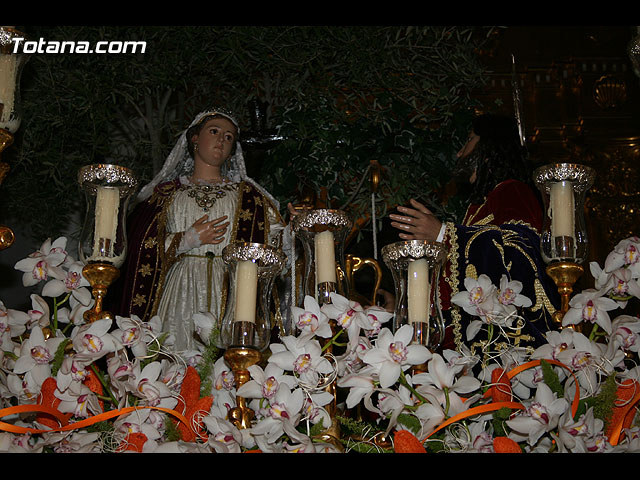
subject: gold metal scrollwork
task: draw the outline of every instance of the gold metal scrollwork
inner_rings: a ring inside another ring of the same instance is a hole
[[[376,294],[380,287],[382,279],[382,271],[378,262],[372,258],[363,258],[347,254],[345,257],[345,265],[347,280],[350,287],[349,291],[351,292],[350,296],[355,300],[364,305],[376,305]],[[374,270],[374,287],[368,296],[356,292],[354,276],[357,271],[368,266]]]

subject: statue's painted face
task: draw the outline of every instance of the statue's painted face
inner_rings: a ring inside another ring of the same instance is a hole
[[[195,161],[202,161],[208,165],[218,167],[222,166],[232,153],[237,136],[237,128],[229,119],[222,117],[208,119],[198,133],[191,137],[195,147]]]

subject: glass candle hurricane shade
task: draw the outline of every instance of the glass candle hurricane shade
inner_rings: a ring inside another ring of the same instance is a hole
[[[587,259],[589,245],[584,213],[584,204],[587,191],[593,184],[595,173],[592,168],[578,164],[560,163],[539,167],[534,173],[534,180],[541,193],[545,212],[541,237],[541,252],[545,263],[563,262],[582,263]]]
[[[396,303],[394,312],[393,331],[408,323],[414,327],[414,342],[421,344],[432,350],[438,349],[444,338],[444,323],[439,298],[439,291],[438,287],[441,268],[447,256],[447,251],[443,243],[414,240],[397,242],[383,247],[382,252],[383,260],[391,271],[394,282]]]
[[[273,285],[276,277],[283,269],[286,263],[286,257],[282,251],[271,246],[257,243],[235,242],[225,247],[222,254],[225,265],[228,281],[223,301],[225,306],[221,321],[219,347],[224,348],[251,348],[262,351],[269,345],[272,327],[271,314]]]
[[[294,234],[300,239],[304,249],[305,263],[305,268],[302,279],[302,294],[296,298],[296,303],[301,306],[306,295],[310,296],[317,300],[320,305],[330,302],[330,293],[335,292],[345,297],[349,295],[349,288],[345,273],[344,242],[353,225],[352,221],[345,212],[338,210],[322,209],[306,211],[294,217],[292,223]]]
[[[79,257],[84,264],[97,263],[107,263],[119,269],[125,258],[127,246],[126,229],[126,218],[128,202],[137,187],[137,181],[131,170],[117,165],[105,164],[94,164],[81,168],[78,175],[78,181],[85,193],[87,208],[84,224],[82,229],[79,247]]]

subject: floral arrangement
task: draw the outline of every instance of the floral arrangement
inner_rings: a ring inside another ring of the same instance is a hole
[[[32,294],[32,309],[25,312],[0,307],[0,414],[0,451],[13,452],[467,452],[627,452],[640,450],[640,427],[634,421],[640,394],[640,371],[634,363],[640,346],[640,319],[626,314],[611,320],[610,313],[640,294],[640,238],[622,240],[606,259],[603,269],[596,262],[590,265],[596,287],[573,296],[563,320],[564,329],[547,333],[547,343],[532,352],[516,345],[479,355],[466,351],[433,352],[412,342],[413,329],[409,324],[393,332],[385,325],[393,315],[377,306],[367,308],[333,293],[331,303],[320,306],[309,296],[302,307],[291,307],[298,333],[271,344],[264,361],[249,368],[251,379],[239,387],[223,357],[210,352],[215,329],[213,316],[200,313],[196,320],[204,348],[178,357],[171,352],[171,337],[163,332],[157,318],[145,323],[134,317],[85,323],[83,314],[93,303],[81,265],[66,252],[66,239],[47,240],[40,249],[17,263],[26,287],[42,283],[41,295]],[[491,338],[505,337],[519,309],[530,302],[520,294],[522,284],[504,279],[496,287],[482,274],[476,279],[465,279],[465,290],[451,300],[476,317],[466,331],[469,341],[485,328]],[[242,396],[255,414],[251,427],[238,429],[227,414]],[[341,435],[327,435],[337,423]]]

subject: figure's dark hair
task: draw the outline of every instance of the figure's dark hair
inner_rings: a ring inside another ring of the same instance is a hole
[[[476,203],[482,202],[485,196],[499,183],[508,179],[515,179],[531,185],[532,168],[526,148],[521,145],[517,122],[513,117],[495,114],[485,114],[474,118],[472,125],[473,130],[480,138],[472,153],[477,160],[477,177],[472,187],[471,202]]]
[[[209,115],[206,115],[196,124],[188,128],[185,134],[187,141],[187,147],[189,154],[193,159],[194,155],[194,148],[192,138],[194,135],[199,134],[206,122],[212,119],[217,118],[223,118],[230,121],[237,129],[237,125],[232,121],[225,115],[219,114],[213,114]],[[237,136],[236,136],[232,150],[231,155],[235,154],[236,147],[238,140]]]

